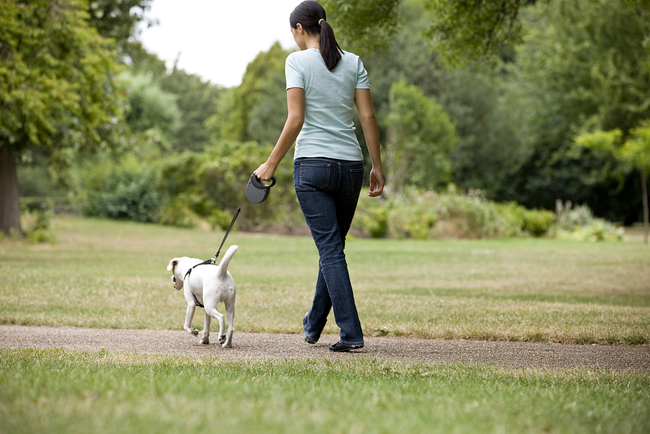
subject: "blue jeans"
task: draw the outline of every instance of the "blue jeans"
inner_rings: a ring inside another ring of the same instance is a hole
[[[347,345],[356,345],[363,344],[363,334],[356,307],[344,252],[345,240],[355,212],[364,177],[363,162],[337,160],[325,158],[304,158],[295,160],[293,176],[297,197],[319,253],[319,271],[313,304],[303,321],[305,336],[317,342],[326,323],[329,312],[333,308],[336,323],[340,329],[340,342]]]

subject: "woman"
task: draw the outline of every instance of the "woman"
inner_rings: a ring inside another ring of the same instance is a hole
[[[356,105],[372,163],[369,196],[380,196],[384,188],[377,123],[372,103],[366,71],[358,56],[341,50],[336,41],[332,27],[327,23],[325,9],[317,1],[302,1],[290,15],[291,32],[300,50],[289,55],[285,66],[288,108],[288,117],[279,139],[267,161],[253,172],[259,178],[269,182],[280,162],[295,142],[294,167],[294,185],[301,208],[319,252],[319,272],[312,307],[303,319],[305,339],[310,345],[317,342],[325,325],[329,311],[333,308],[335,320],[340,329],[340,342],[329,347],[330,351],[343,352],[364,347],[363,334],[356,307],[344,252],[345,239],[353,218],[363,181],[364,172],[362,151],[354,133],[353,112]]]

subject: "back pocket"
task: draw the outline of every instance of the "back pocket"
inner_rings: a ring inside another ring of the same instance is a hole
[[[295,186],[305,190],[324,190],[328,188],[330,184],[330,178],[331,164],[323,162],[301,162],[299,165],[299,185]]]

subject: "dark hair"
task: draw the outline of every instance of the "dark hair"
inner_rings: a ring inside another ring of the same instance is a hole
[[[341,50],[336,40],[333,29],[326,20],[326,12],[322,5],[316,1],[308,0],[299,4],[290,15],[290,24],[292,28],[296,28],[299,22],[309,35],[320,34],[319,40],[320,52],[329,71],[333,70],[336,66],[341,58]]]

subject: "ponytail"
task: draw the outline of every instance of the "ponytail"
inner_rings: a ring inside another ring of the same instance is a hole
[[[341,54],[341,50],[336,40],[333,29],[325,19],[322,19],[320,26],[320,38],[319,42],[320,46],[320,52],[329,71],[334,70],[342,56]]]
[[[342,57],[340,48],[336,40],[333,29],[326,20],[326,13],[323,7],[317,1],[311,0],[306,0],[299,4],[290,15],[290,26],[295,29],[299,22],[309,35],[319,34],[319,38],[320,52],[327,68],[331,71],[335,68]]]

